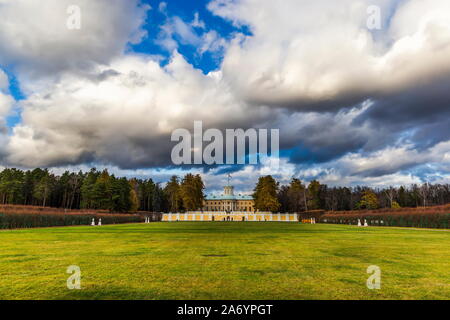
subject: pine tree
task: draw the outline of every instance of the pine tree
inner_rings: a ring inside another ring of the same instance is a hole
[[[135,212],[139,209],[138,189],[138,182],[136,179],[132,179],[129,181],[130,187],[130,195],[129,199],[130,203],[130,210],[128,211]]]
[[[200,175],[195,176],[191,174],[187,174],[183,179],[180,188],[180,193],[185,209],[189,211],[193,211],[201,209],[203,207],[204,199],[204,185],[202,179]]]
[[[289,212],[299,212],[306,209],[306,196],[305,187],[301,182],[299,179],[293,178],[290,183],[288,191],[289,205]]]
[[[179,181],[177,176],[172,176],[170,180],[167,184],[164,189],[164,192],[168,201],[168,208],[170,212],[179,212],[181,209],[182,205],[182,201]]]
[[[83,180],[81,187],[81,207],[85,209],[95,209],[95,203],[94,187],[96,183],[99,173],[95,168],[92,168]]]
[[[37,199],[41,201],[41,205],[44,207],[46,206],[48,198],[50,197],[54,183],[54,176],[49,173],[48,170],[44,170],[45,173],[40,180],[34,187],[33,192],[33,196]]]
[[[281,205],[277,197],[278,188],[278,184],[273,177],[269,175],[270,176],[260,177],[254,191],[253,197],[255,201],[255,209],[261,211],[267,211],[274,212],[278,211]]]
[[[307,202],[309,211],[310,210],[315,210],[320,209],[322,208],[321,197],[320,198],[321,192],[321,184],[316,180],[312,180],[308,186],[308,200]]]

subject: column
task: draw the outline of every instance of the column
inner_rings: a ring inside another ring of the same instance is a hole
[[[286,222],[290,222],[289,218],[289,214],[287,212],[285,216]]]
[[[169,213],[168,217],[168,221],[171,222],[172,222],[172,213]]]

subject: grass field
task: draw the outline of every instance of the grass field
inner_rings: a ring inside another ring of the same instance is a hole
[[[450,299],[450,232],[442,230],[420,230],[393,228],[360,228],[342,225],[309,225],[278,223],[153,223],[91,227],[71,227],[0,231],[0,299],[7,299]],[[371,265],[380,266],[382,273],[382,289],[368,290],[366,268]],[[79,265],[82,275],[81,290],[68,290],[66,268],[71,265]]]

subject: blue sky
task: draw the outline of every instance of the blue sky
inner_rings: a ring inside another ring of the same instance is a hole
[[[158,36],[161,32],[160,27],[171,17],[178,17],[185,21],[189,22],[194,20],[196,15],[201,18],[204,24],[205,28],[193,28],[198,36],[210,30],[214,30],[224,38],[229,38],[234,32],[243,32],[249,35],[249,30],[245,26],[238,28],[223,19],[213,15],[207,8],[208,1],[201,0],[199,1],[173,1],[169,2],[161,1],[151,1],[147,0],[143,2],[150,5],[153,9],[149,11],[144,28],[148,33],[148,37],[139,44],[130,46],[130,51],[139,53],[160,55],[164,57],[162,64],[166,63],[170,57],[171,52],[156,43]],[[200,55],[196,53],[196,47],[186,43],[177,37],[179,47],[178,50],[187,60],[190,63],[205,73],[219,69],[222,60],[220,55],[216,55],[210,52]]]
[[[284,184],[293,176],[306,180],[318,179],[331,185],[365,185],[380,186],[432,182],[447,183],[449,178],[450,140],[449,106],[450,62],[446,35],[450,36],[450,24],[443,13],[449,8],[448,1],[436,0],[432,6],[417,0],[388,1],[345,0],[340,4],[322,0],[311,3],[305,0],[283,2],[239,0],[180,1],[118,0],[113,5],[105,0],[48,0],[47,6],[36,7],[31,0],[16,2],[7,0],[0,11],[0,122],[3,126],[1,157],[2,165],[25,168],[48,167],[56,171],[95,167],[108,168],[119,175],[152,176],[162,182],[172,174],[182,174],[188,171],[203,172],[209,189],[217,191],[226,179],[225,173],[232,172],[239,191],[249,190],[261,173],[271,173],[265,166],[177,167],[170,160],[170,131],[181,127],[192,129],[193,121],[202,120],[205,126],[223,130],[227,128],[280,128],[280,138],[282,171],[273,173]],[[67,18],[66,7],[74,4],[80,6],[82,29],[74,31],[64,28]],[[368,29],[368,7],[379,6],[381,29]],[[3,78],[7,79],[7,88],[1,88]]]

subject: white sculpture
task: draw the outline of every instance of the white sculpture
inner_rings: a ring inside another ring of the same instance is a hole
[[[101,219],[100,217],[98,224],[98,226],[101,226],[102,224]]]
[[[364,227],[368,227],[368,224],[366,219],[364,219]]]
[[[95,220],[93,217],[91,224],[91,226],[95,226]]]
[[[362,226],[361,221],[362,220],[358,219],[358,227],[361,227]]]

